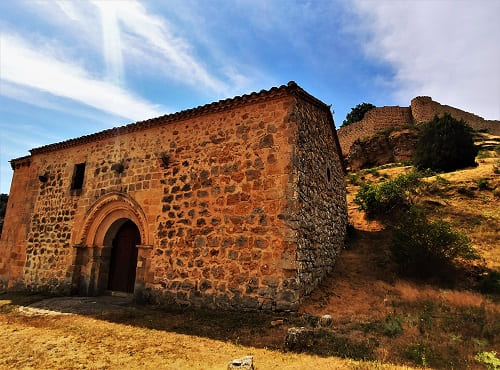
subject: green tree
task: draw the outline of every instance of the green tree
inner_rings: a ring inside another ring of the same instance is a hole
[[[462,168],[475,165],[475,157],[477,154],[477,150],[473,142],[472,129],[462,120],[459,121],[452,117],[449,113],[445,113],[442,117],[434,116],[433,120],[420,126],[420,132],[419,139],[416,146],[413,160],[415,165],[420,168],[428,168],[437,171],[451,171]]]
[[[342,127],[346,126],[355,122],[361,121],[363,118],[366,112],[376,107],[372,104],[363,102],[363,103],[359,104],[355,107],[351,109],[351,112],[347,114],[346,118],[343,122],[341,126]]]

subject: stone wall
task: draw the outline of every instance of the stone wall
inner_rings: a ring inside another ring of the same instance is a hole
[[[2,238],[0,242],[0,289],[15,289],[24,287],[24,268],[26,256],[26,236],[33,204],[31,191],[35,178],[35,174],[30,166],[30,158],[25,158],[18,161],[15,167],[2,233]]]
[[[179,130],[171,142],[169,153],[177,164],[164,173],[160,203],[161,207],[157,221],[151,259],[151,276],[146,283],[146,296],[160,301],[223,307],[271,308],[277,303],[277,293],[283,289],[284,274],[279,263],[285,245],[284,238],[286,227],[279,217],[285,205],[283,200],[289,179],[291,151],[289,141],[292,133],[286,118],[293,104],[288,98],[245,107],[228,114],[214,115],[180,125],[190,128],[190,136]],[[177,127],[168,127],[169,132]]]
[[[422,96],[411,99],[411,109],[414,121],[417,124],[430,121],[435,115],[439,116],[449,112],[455,119],[460,120],[462,119],[475,130],[485,130],[494,135],[500,135],[500,121],[486,120],[479,116],[447,105],[443,105],[435,101],[433,101],[431,97]]]
[[[333,138],[335,130],[331,116],[310,103],[304,102],[299,102],[294,117],[298,126],[298,136],[297,145],[294,157],[295,169],[294,174],[297,178],[295,194],[297,203],[297,222],[290,226],[297,232],[297,247],[298,279],[301,295],[308,294],[316,287],[318,283],[333,267],[343,244],[347,223],[347,214],[346,191],[344,176],[339,154],[335,147]]]
[[[330,268],[343,242],[346,215],[343,177],[334,137],[328,122],[331,117],[328,107],[293,85],[217,103],[33,150],[28,161],[14,160],[15,172],[4,229],[0,243],[0,277],[4,286],[23,286],[31,290],[51,290],[65,293],[100,294],[106,289],[113,234],[126,218],[138,225],[141,236],[136,274],[135,294],[143,300],[188,305],[277,309],[294,308]],[[85,163],[85,174],[82,190],[72,189],[75,165]],[[301,158],[299,170],[294,167],[293,157]],[[309,104],[301,103],[305,96]],[[310,227],[317,221],[315,231]],[[300,211],[300,217],[291,214]]]
[[[412,120],[410,108],[406,107],[392,107],[376,107],[367,112],[362,120],[340,128],[337,131],[342,151],[346,156],[355,140],[365,138],[374,134],[378,131],[392,127],[396,128],[403,127],[412,123]]]
[[[357,139],[364,139],[374,135],[378,131],[393,128],[401,128],[412,125],[430,121],[436,114],[441,115],[446,112],[450,113],[453,117],[459,120],[462,119],[475,130],[485,130],[494,135],[500,135],[500,121],[485,120],[483,118],[468,112],[433,101],[430,97],[423,96],[412,99],[410,107],[377,107],[367,112],[362,120],[341,128],[337,130],[339,140],[344,156],[347,156],[352,145]]]

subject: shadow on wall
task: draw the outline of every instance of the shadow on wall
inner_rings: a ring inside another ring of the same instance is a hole
[[[0,194],[0,236],[2,231],[4,218],[6,211],[7,204],[8,200],[8,195],[6,194]]]

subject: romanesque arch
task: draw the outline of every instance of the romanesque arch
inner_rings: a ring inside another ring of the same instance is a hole
[[[129,196],[125,194],[116,192],[112,192],[105,195],[95,202],[86,213],[84,222],[76,244],[89,247],[96,246],[109,246],[116,232],[126,220],[130,220],[135,223],[139,230],[142,244],[150,244],[150,237],[148,227],[147,219],[139,204]]]
[[[128,222],[132,222],[140,232],[140,244],[135,247],[146,248],[150,242],[147,219],[139,204],[129,196],[123,193],[113,192],[105,195],[96,201],[85,214],[83,225],[76,239],[74,256],[72,285],[74,291],[84,295],[98,295],[103,293],[108,287],[113,240],[122,226]],[[137,277],[142,280],[141,266]]]

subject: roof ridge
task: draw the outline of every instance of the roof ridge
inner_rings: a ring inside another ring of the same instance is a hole
[[[268,90],[263,89],[258,92],[253,92],[220,100],[184,110],[130,123],[125,125],[111,128],[94,133],[34,148],[28,151],[33,155],[76,146],[94,140],[103,139],[141,130],[168,123],[191,118],[209,113],[214,113],[229,109],[248,103],[252,103],[265,98],[273,98],[286,93],[298,95],[319,106],[329,109],[330,107],[305,91],[294,81],[290,81],[285,85],[277,86],[272,87]],[[26,158],[26,156],[10,160],[11,163]]]

